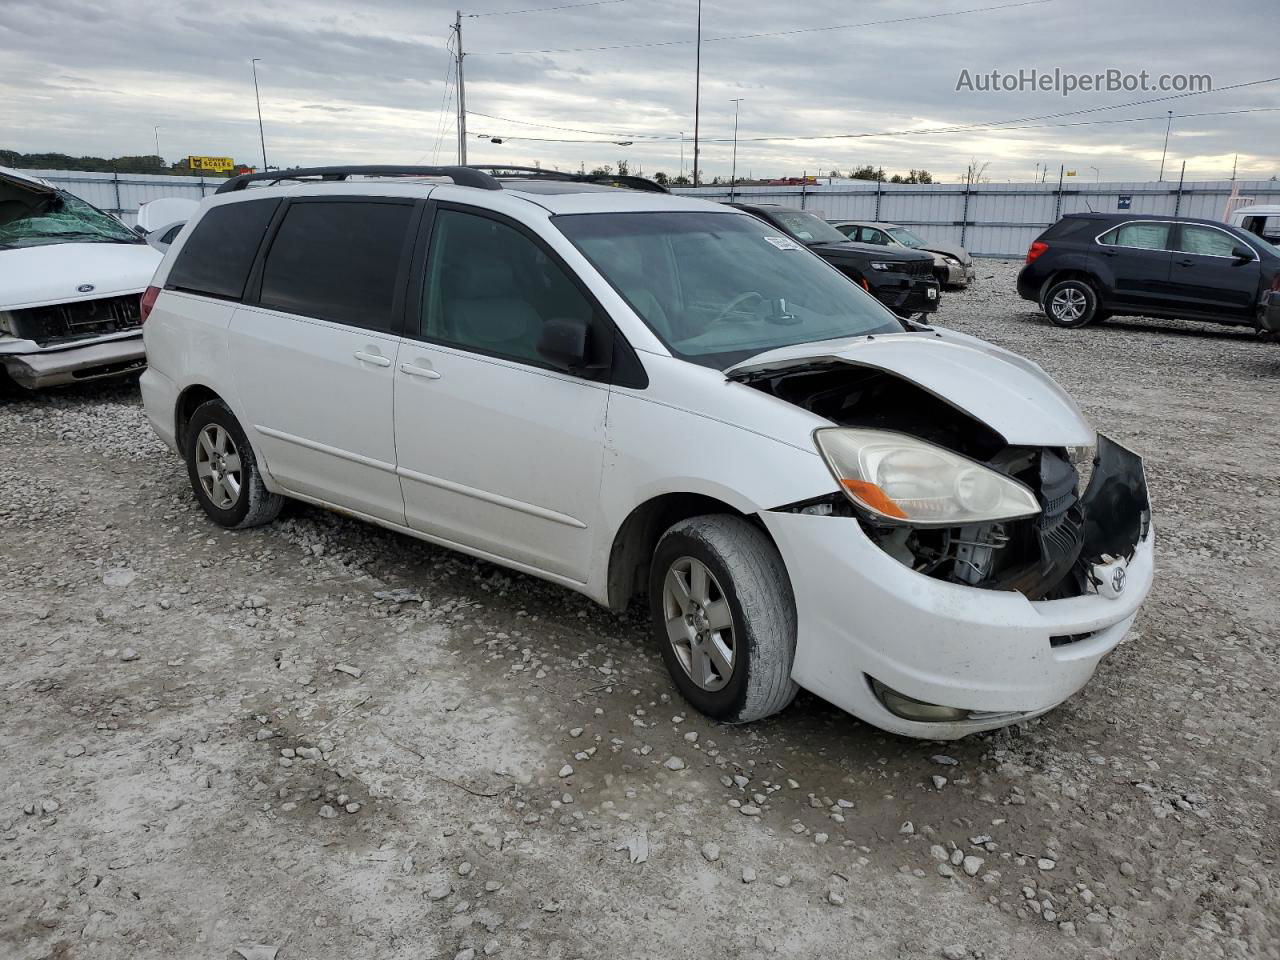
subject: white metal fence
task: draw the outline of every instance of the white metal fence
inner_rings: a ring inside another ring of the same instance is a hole
[[[675,192],[711,200],[781,204],[806,209],[824,218],[888,222],[911,227],[933,241],[956,243],[978,256],[1021,257],[1035,237],[1064,214],[1079,212],[1125,212],[1221,219],[1234,185],[1249,203],[1280,203],[1280,181],[1132,182],[1110,183],[1064,183],[997,184],[993,183],[904,185],[868,181],[811,186],[738,186],[730,193],[730,187],[675,188]]]
[[[812,186],[736,187],[731,198],[748,202],[778,203],[807,209],[826,218],[890,222],[912,227],[934,241],[957,243],[979,256],[1020,257],[1038,234],[1066,213],[1090,211],[1146,213],[1220,219],[1235,185],[1241,197],[1255,203],[1280,203],[1280,181],[1240,181],[1084,183],[976,184],[899,185],[871,181]],[[27,172],[50,181],[132,224],[140,202],[165,197],[200,198],[215,191],[222,180],[217,178],[38,170]],[[729,186],[674,189],[678,193],[713,200],[731,200]]]

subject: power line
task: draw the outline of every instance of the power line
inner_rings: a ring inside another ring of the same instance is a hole
[[[740,138],[739,142],[798,142],[822,140],[881,138],[971,132],[986,130],[997,132],[1022,130],[1133,123],[1167,119],[1167,113],[1155,116],[1009,126],[1010,121],[1003,121],[996,124],[954,126],[892,131],[801,136],[769,136]],[[497,139],[514,141],[583,144],[617,144],[611,140],[586,140],[498,135]],[[1175,115],[1174,119],[1224,116],[1265,112],[1280,112],[1280,107],[1265,107]],[[656,143],[680,139],[677,137],[654,138],[650,142]],[[733,138],[710,138],[708,142],[729,143]]]
[[[1017,2],[946,12],[885,19],[859,23],[837,24],[770,32],[703,38],[702,43],[768,38],[885,25],[924,21],[976,13],[991,12],[1050,3],[1055,0],[1017,0]],[[624,49],[661,47],[692,44],[698,41],[692,39],[629,43],[594,47],[533,49],[495,52],[483,51],[469,54],[473,56],[503,56],[610,51]]]
[[[446,121],[446,112],[448,104],[451,100],[450,91],[453,76],[454,58],[452,51],[453,38],[451,34],[446,45],[446,52],[448,56],[446,71],[446,76],[443,82],[442,99],[437,125],[437,130],[434,148],[423,153],[414,163],[420,163],[431,152],[435,164],[438,155]]]
[[[679,139],[679,136],[667,135],[641,134],[625,133],[560,126],[491,115],[468,110],[468,115],[477,117],[511,123],[524,126],[530,126],[567,132],[571,132],[597,134],[603,136],[612,136],[630,139],[653,139],[658,140]]]
[[[1028,129],[1033,127],[1010,127],[1015,124],[1032,124],[1037,122],[1156,103],[1280,82],[1280,76],[1233,84],[1204,91],[1195,91],[1108,105],[1027,117],[965,125],[870,133],[764,137],[745,138],[748,142],[817,140],[828,139],[850,139],[870,137],[904,136],[999,128]],[[571,128],[564,128],[524,121],[509,121],[526,125],[609,136],[608,132]],[[1218,116],[1241,112],[1266,112],[1272,108],[1259,108],[1255,111],[1223,111],[1181,115],[1185,117]],[[529,138],[514,136],[507,139],[542,140],[558,142],[551,138]],[[1138,122],[1147,118],[1127,118],[1117,122]],[[1046,124],[1042,126],[1069,126],[1085,124]],[[677,139],[655,135],[646,139]],[[488,119],[508,119],[477,114]],[[606,142],[566,140],[561,142]],[[1157,119],[1166,119],[1165,115]]]
[[[480,13],[474,13],[462,14],[466,17],[473,18],[502,15],[517,15],[556,11],[613,4],[624,2],[627,0],[592,0],[586,2],[544,7]]]

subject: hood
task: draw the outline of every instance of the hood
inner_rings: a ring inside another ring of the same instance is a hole
[[[0,199],[10,192],[17,193],[26,193],[47,196],[56,192],[56,188],[47,181],[7,167],[0,167]]]
[[[733,380],[749,380],[755,375],[777,373],[798,367],[846,364],[877,369],[903,378],[992,428],[1012,446],[1082,446],[1095,443],[1095,432],[1071,397],[1037,365],[1024,358],[973,337],[946,331],[923,330],[910,333],[890,334],[795,345],[757,355],[724,371]]]
[[[967,264],[971,258],[967,251],[960,245],[936,242],[931,241],[916,249],[943,254],[947,254]]]
[[[189,198],[167,197],[146,201],[139,206],[136,219],[136,226],[146,234],[179,222],[184,222],[192,218],[199,205],[198,201]]]
[[[149,283],[163,255],[144,243],[80,243],[68,242],[21,248],[0,250],[0,310],[10,310],[56,303],[74,302],[143,291]],[[81,286],[92,286],[91,290],[80,290]]]
[[[846,241],[839,242],[812,244],[805,245],[811,250],[825,257],[838,257],[843,254],[860,259],[871,257],[881,261],[906,262],[917,260],[927,260],[932,262],[933,258],[931,254],[904,247],[892,247],[881,245]]]

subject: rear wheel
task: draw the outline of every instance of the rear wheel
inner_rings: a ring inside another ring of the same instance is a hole
[[[796,643],[795,600],[781,556],[765,534],[743,518],[729,515],[711,515],[689,519],[671,527],[660,539],[651,566],[649,595],[654,634],[665,662],[680,692],[696,709],[718,720],[738,723],[761,719],[785,708],[799,690],[790,678]]]
[[[215,523],[228,528],[247,528],[270,522],[280,513],[284,498],[269,491],[264,484],[254,453],[242,428],[228,407],[220,400],[210,400],[198,406],[185,429],[185,456],[193,489],[203,509]]]
[[[1045,292],[1042,305],[1045,315],[1054,325],[1065,328],[1077,328],[1085,326],[1099,319],[1098,298],[1095,290],[1088,282],[1078,279],[1066,279],[1052,284]]]

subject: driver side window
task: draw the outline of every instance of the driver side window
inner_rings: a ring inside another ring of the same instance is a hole
[[[544,367],[549,365],[536,349],[544,324],[551,319],[579,319],[590,323],[594,311],[591,304],[551,256],[525,234],[498,220],[457,210],[441,209],[435,215],[418,333],[423,339]]]

